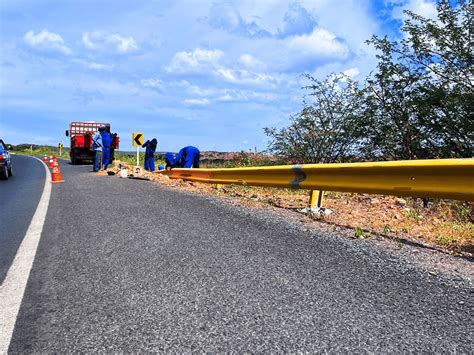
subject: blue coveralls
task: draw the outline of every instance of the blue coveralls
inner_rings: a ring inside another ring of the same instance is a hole
[[[101,169],[102,153],[102,145],[103,147],[101,133],[97,132],[92,138],[93,142],[94,158],[93,167],[93,171],[96,172],[100,170]]]
[[[142,145],[143,148],[146,148],[144,165],[144,169],[148,171],[155,171],[154,153],[155,153],[157,145],[157,141],[154,137],[150,142],[149,140]]]
[[[109,132],[105,131],[101,133],[102,137],[103,146],[102,153],[102,160],[103,168],[106,170],[110,162],[110,148],[112,140],[112,137]]]
[[[181,149],[175,159],[176,165],[176,167],[192,168],[199,168],[200,152],[198,148],[192,146],[188,146]]]
[[[167,152],[164,157],[164,159],[166,163],[165,169],[171,168],[175,168],[176,166],[175,161],[175,157],[173,153],[169,152]]]

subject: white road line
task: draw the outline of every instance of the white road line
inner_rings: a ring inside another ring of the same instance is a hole
[[[51,174],[47,167],[40,159],[35,158],[43,164],[46,172],[46,177],[43,192],[35,213],[24,238],[20,246],[3,283],[0,287],[0,354],[5,354],[7,353],[26,286],[35,256],[37,248],[41,235],[46,215],[48,209],[51,192]]]

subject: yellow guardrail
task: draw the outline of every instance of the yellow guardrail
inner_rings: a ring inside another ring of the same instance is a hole
[[[183,169],[179,168],[160,172],[174,179],[181,179],[205,183],[222,184],[232,184],[315,190],[381,194],[386,195],[442,198],[469,201],[474,201],[474,159],[441,159],[437,160],[422,160],[356,163],[326,164],[312,164],[243,168],[191,169]]]

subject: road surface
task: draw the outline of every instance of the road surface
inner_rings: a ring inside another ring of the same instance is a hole
[[[389,254],[338,236],[305,231],[291,223],[266,213],[232,206],[214,199],[171,190],[150,182],[98,176],[87,166],[74,166],[61,162],[65,183],[54,185],[42,234],[10,344],[10,352],[108,352],[157,351],[161,352],[222,351],[274,352],[279,351],[387,352],[426,351],[472,353],[472,289],[465,283],[448,282],[412,265],[407,265]],[[22,157],[15,162],[17,174],[34,162]]]

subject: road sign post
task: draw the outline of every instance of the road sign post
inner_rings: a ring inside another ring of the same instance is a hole
[[[59,156],[62,157],[62,152],[63,144],[61,143],[58,144],[59,150]]]
[[[137,166],[140,166],[139,159],[139,149],[143,144],[144,138],[144,134],[140,132],[133,132],[132,137],[132,145],[136,147],[137,147]]]

